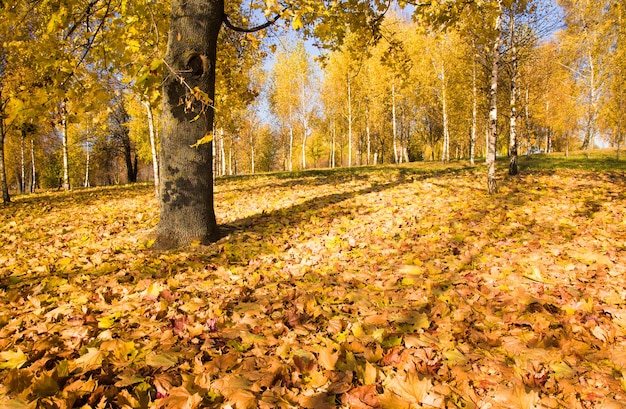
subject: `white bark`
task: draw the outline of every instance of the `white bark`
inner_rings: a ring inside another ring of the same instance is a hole
[[[494,41],[492,52],[492,65],[490,89],[490,108],[489,117],[490,127],[487,152],[488,176],[488,192],[491,194],[497,193],[497,189],[495,165],[497,140],[497,93],[499,72],[500,52],[500,47],[502,38],[501,27],[502,0],[498,0],[498,14],[496,18],[495,25],[496,37]]]
[[[399,156],[397,146],[396,147],[397,141],[397,133],[396,112],[395,89],[395,77],[392,81],[392,89],[391,87],[392,95],[392,130],[393,144],[394,162],[396,165],[399,161]]]
[[[32,175],[31,180],[30,193],[34,193],[36,189],[36,167],[35,160],[34,145],[34,141],[35,140],[31,139],[31,177]]]
[[[153,174],[155,189],[155,195],[158,200],[159,197],[160,181],[159,172],[159,168],[157,148],[157,138],[156,134],[153,114],[152,109],[148,101],[142,101],[142,103],[146,109],[148,121],[149,139],[151,148],[151,152],[153,168]]]
[[[348,167],[352,167],[352,120],[353,122],[352,113],[351,87],[351,82],[349,72],[347,75],[347,97],[348,119]]]
[[[85,170],[85,175],[84,186],[85,188],[90,187],[89,177],[90,163],[90,148],[89,143],[86,144],[87,152]]]
[[[65,190],[70,190],[69,169],[68,137],[67,119],[64,104],[61,108],[61,127],[62,149],[63,173],[62,188]]]

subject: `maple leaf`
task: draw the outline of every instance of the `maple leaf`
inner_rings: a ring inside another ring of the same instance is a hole
[[[104,359],[104,354],[97,348],[87,348],[87,352],[75,360],[70,362],[70,367],[79,369],[83,372],[94,370],[100,368]]]
[[[198,408],[202,402],[202,398],[198,393],[191,394],[185,387],[177,387],[170,390],[168,396],[162,399],[157,400],[156,408],[171,409],[191,409]]]
[[[376,409],[381,408],[381,405],[375,385],[364,385],[351,390],[342,396],[342,403],[348,405],[352,408],[359,409]]]
[[[26,356],[19,347],[16,352],[10,351],[6,351],[0,352],[0,368],[5,369],[19,368],[25,364],[28,360]]]

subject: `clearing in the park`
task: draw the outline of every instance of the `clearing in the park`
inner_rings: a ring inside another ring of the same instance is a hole
[[[10,408],[293,408],[622,408],[626,406],[626,180],[623,163],[601,158],[522,157],[520,176],[499,176],[499,193],[491,195],[475,181],[484,177],[484,168],[464,164],[391,166],[284,173],[217,179],[215,202],[222,238],[212,245],[193,245],[173,252],[149,249],[158,214],[152,186],[138,185],[17,196],[11,205],[0,208],[0,406]]]

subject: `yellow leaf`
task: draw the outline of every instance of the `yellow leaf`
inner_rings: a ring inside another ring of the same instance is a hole
[[[191,147],[196,148],[201,145],[204,144],[209,143],[213,140],[213,136],[212,132],[209,132],[205,134],[204,137],[199,140],[194,144],[191,145]]]
[[[550,367],[555,374],[555,378],[559,379],[566,378],[571,378],[574,374],[575,376],[575,372],[570,366],[563,362],[562,362],[551,364]]]
[[[120,317],[120,313],[119,312],[115,312],[115,313],[109,315],[105,317],[102,317],[98,318],[98,328],[102,329],[106,329],[111,328],[114,324],[119,318]]]
[[[103,354],[99,349],[95,348],[87,348],[87,353],[83,355],[78,358],[72,363],[72,367],[76,368],[80,368],[83,372],[96,369],[100,367],[104,358]]]
[[[460,351],[456,349],[451,349],[453,350],[444,351],[443,355],[444,355],[450,365],[454,366],[457,365],[463,365],[469,360]]]
[[[339,357],[339,352],[335,352],[332,346],[327,346],[329,347],[324,348],[319,351],[318,362],[324,369],[329,370],[334,370]]]
[[[377,371],[376,367],[369,362],[366,362],[365,371],[364,369],[363,377],[363,381],[365,385],[371,385],[376,383],[377,375]]]
[[[162,354],[157,354],[151,353],[146,358],[146,363],[148,366],[157,367],[165,369],[172,367],[176,365],[178,360],[175,356],[168,355]]]
[[[24,365],[27,361],[26,355],[18,348],[16,352],[8,351],[0,352],[0,369],[10,369],[19,368]]]
[[[303,23],[301,17],[303,16],[299,15],[297,15],[293,18],[292,23],[292,27],[294,30],[298,30],[302,28],[303,28]]]

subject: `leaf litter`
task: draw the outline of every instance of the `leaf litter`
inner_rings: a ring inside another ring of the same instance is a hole
[[[481,170],[456,166],[415,166],[304,173],[296,177],[273,175],[218,180],[215,209],[226,236],[211,246],[194,245],[176,252],[150,251],[148,233],[157,225],[157,205],[149,185],[24,196],[0,211],[0,385],[1,407],[90,408],[294,408],[626,408],[626,210],[624,196],[626,181],[623,174],[565,170],[524,172],[518,179],[502,178],[499,194],[491,197],[475,185]]]

